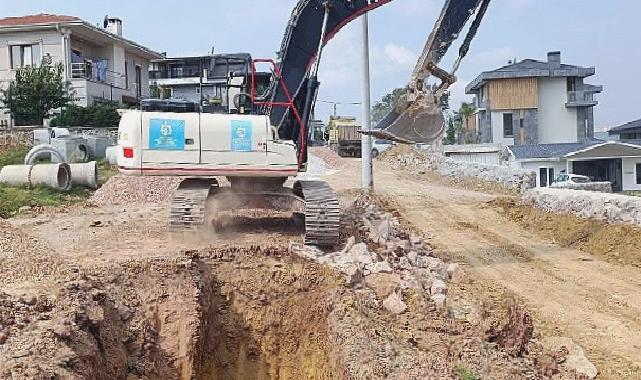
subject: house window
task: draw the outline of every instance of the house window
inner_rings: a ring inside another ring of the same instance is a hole
[[[514,136],[513,119],[513,114],[511,113],[504,113],[503,116],[503,134],[505,138],[510,138]]]
[[[125,71],[124,75],[125,79],[125,89],[129,89],[128,71],[128,63],[129,62],[125,61],[124,71]]]
[[[29,45],[14,45],[10,46],[11,62],[11,69],[17,69],[27,67],[39,67],[42,60],[41,48],[40,44],[31,44]]]
[[[574,77],[567,77],[567,92],[576,91],[576,82]]]
[[[636,183],[641,185],[641,163],[637,163],[636,166]]]

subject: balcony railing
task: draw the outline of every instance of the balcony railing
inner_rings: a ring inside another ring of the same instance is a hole
[[[568,100],[566,106],[571,107],[590,106],[595,106],[598,102],[596,101],[594,96],[596,92],[593,90],[582,90],[578,91],[568,91]]]
[[[198,67],[194,69],[174,70],[169,70],[149,71],[149,78],[153,80],[154,79],[172,79],[195,78],[200,78],[201,73]]]
[[[105,84],[124,89],[127,88],[127,79],[125,75],[94,65],[90,62],[86,62],[82,63],[71,63],[71,79],[83,79]]]

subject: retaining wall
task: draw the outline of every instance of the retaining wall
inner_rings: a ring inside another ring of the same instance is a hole
[[[641,197],[628,196],[619,194],[612,194],[578,190],[547,188],[533,188],[523,194],[522,199],[524,203],[548,212],[561,213],[569,213],[582,218],[592,218],[611,223],[621,223],[641,225]]]
[[[497,183],[510,190],[521,192],[525,191],[536,186],[536,174],[532,171],[499,165],[494,165],[459,161],[449,158],[437,153],[413,150],[408,153],[396,154],[392,152],[387,155],[392,161],[405,166],[410,166],[417,167],[424,166],[428,169],[435,171],[444,176],[459,178],[467,177]]]

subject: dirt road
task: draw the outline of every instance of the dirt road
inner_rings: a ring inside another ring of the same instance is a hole
[[[506,196],[452,187],[393,169],[387,163],[377,162],[375,166],[376,192],[389,198],[409,222],[432,238],[431,244],[468,264],[480,291],[488,293],[498,288],[514,293],[535,315],[537,331],[544,336],[568,336],[583,347],[591,360],[599,370],[599,378],[606,379],[641,378],[641,277],[641,272],[636,268],[610,264],[581,251],[562,248],[530,231],[524,230],[503,216],[497,208],[487,202]],[[327,178],[337,190],[344,190],[360,186],[359,162],[353,161],[342,173]]]

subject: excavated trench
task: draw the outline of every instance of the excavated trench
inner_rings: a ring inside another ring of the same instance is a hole
[[[250,258],[250,263],[237,264],[227,263],[202,263],[201,323],[194,349],[194,378],[203,380],[236,379],[323,379],[340,378],[340,369],[331,354],[327,320],[332,307],[329,300],[334,287],[333,283],[327,281],[323,270],[310,263],[292,262],[285,264],[267,259],[252,264]]]
[[[510,357],[494,345],[505,340],[521,342],[518,326],[492,322],[490,330],[449,318],[430,301],[415,278],[392,273],[373,274],[355,285],[336,269],[299,256],[300,252],[279,241],[271,245],[264,238],[260,246],[237,242],[233,245],[217,244],[216,248],[199,248],[171,256],[141,257],[95,266],[76,266],[65,271],[60,288],[46,296],[10,295],[0,293],[0,378],[56,378],[83,379],[171,379],[198,380],[239,379],[456,378],[460,366],[490,378],[533,378],[536,370],[531,360],[520,356],[521,351]],[[387,247],[374,245],[363,223],[355,221],[372,207],[365,204],[351,212],[341,233],[341,241],[355,238],[386,255]],[[404,298],[408,310],[399,314],[388,311],[383,301],[396,290]],[[526,320],[519,308],[505,320]],[[392,247],[401,257],[388,259],[400,260],[407,252]]]

